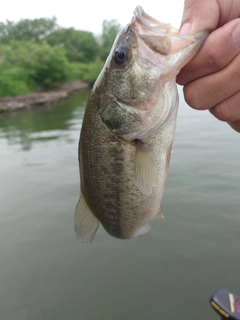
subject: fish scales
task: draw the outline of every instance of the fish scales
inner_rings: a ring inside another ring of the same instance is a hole
[[[103,69],[94,86],[85,111],[81,132],[79,147],[79,161],[81,185],[81,193],[75,215],[75,229],[82,242],[91,244],[100,222],[110,235],[122,239],[129,239],[145,233],[149,230],[147,223],[156,217],[161,216],[160,207],[170,159],[175,129],[178,104],[178,96],[175,78],[181,67],[188,62],[201,46],[208,33],[204,32],[194,35],[188,35],[178,36],[178,30],[167,24],[163,24],[147,15],[141,7],[136,7],[132,21],[118,35]]]
[[[142,194],[135,184],[134,168],[136,148],[136,142],[130,144],[122,139],[115,139],[108,131],[102,121],[99,121],[99,114],[96,112],[89,112],[86,110],[84,123],[82,129],[87,131],[90,126],[95,126],[94,135],[89,136],[88,134],[81,136],[80,147],[82,152],[80,153],[82,185],[82,191],[92,211],[97,217],[102,215],[102,212],[109,212],[112,214],[106,214],[102,216],[101,224],[107,228],[109,233],[116,235],[120,238],[130,237],[133,231],[132,226],[138,224],[140,229],[143,220],[149,220],[145,218],[149,213],[149,208],[153,207],[152,203],[156,195],[153,193],[150,197]],[[96,101],[91,102],[97,105]],[[102,165],[95,165],[99,163]],[[157,186],[156,193],[158,193]]]

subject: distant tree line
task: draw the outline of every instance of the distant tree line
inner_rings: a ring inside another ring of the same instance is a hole
[[[10,21],[3,23],[0,22],[0,97],[7,96],[14,96],[40,90],[48,90],[58,86],[59,84],[80,79],[93,83],[98,75],[107,57],[115,38],[121,27],[117,20],[103,21],[102,28],[102,33],[97,37],[93,33],[72,28],[62,28],[57,23],[56,17],[50,19],[44,18],[31,20],[25,19],[15,23]]]

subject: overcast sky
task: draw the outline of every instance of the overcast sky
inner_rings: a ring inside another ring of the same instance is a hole
[[[181,21],[184,0],[143,0],[139,1],[133,0],[69,0],[42,0],[38,1],[30,0],[6,0],[1,2],[0,18],[0,22],[4,22],[8,20],[17,22],[21,19],[33,19],[43,17],[56,17],[59,25],[66,27],[73,27],[77,29],[91,31],[96,34],[101,33],[101,28],[103,20],[117,19],[123,27],[131,20],[133,11],[137,5],[141,5],[146,12],[161,22],[169,23],[178,28]]]

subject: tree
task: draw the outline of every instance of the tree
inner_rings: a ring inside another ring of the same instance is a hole
[[[22,43],[18,41],[14,41],[7,45],[1,47],[0,54],[3,58],[1,62],[5,68],[21,68],[27,76],[26,82],[31,85],[34,83],[36,88],[43,89],[49,89],[68,80],[68,72],[69,64],[64,49],[56,46],[51,46],[47,43],[43,41],[39,43],[32,41]]]
[[[107,60],[106,59],[110,51],[114,41],[117,35],[121,29],[121,25],[119,24],[117,20],[109,20],[111,21],[104,20],[102,26],[102,33],[100,37],[101,51],[100,53],[103,60]]]
[[[69,61],[76,62],[89,62],[94,61],[98,54],[99,50],[99,45],[95,37],[91,32],[76,30],[73,28],[62,28],[55,31],[50,34],[45,38],[47,42],[51,45],[57,45],[64,48],[66,51],[67,57]]]
[[[0,44],[8,44],[11,40],[23,41],[27,41],[31,40],[40,41],[49,34],[57,29],[58,29],[57,21],[55,17],[51,18],[43,18],[31,20],[27,19],[21,20],[16,23],[9,21],[5,23],[0,23]]]

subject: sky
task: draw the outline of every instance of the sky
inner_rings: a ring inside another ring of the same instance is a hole
[[[174,27],[178,28],[180,24],[184,0],[127,0],[74,0],[43,0],[39,1],[27,0],[8,0],[2,2],[0,13],[0,22],[4,22],[7,20],[16,22],[22,19],[51,18],[55,16],[60,26],[68,28],[73,27],[76,29],[90,31],[96,34],[100,34],[102,29],[102,24],[103,20],[107,20],[116,19],[123,27],[131,20],[134,10],[137,5],[141,5],[146,13],[158,20],[165,23],[171,23]]]

